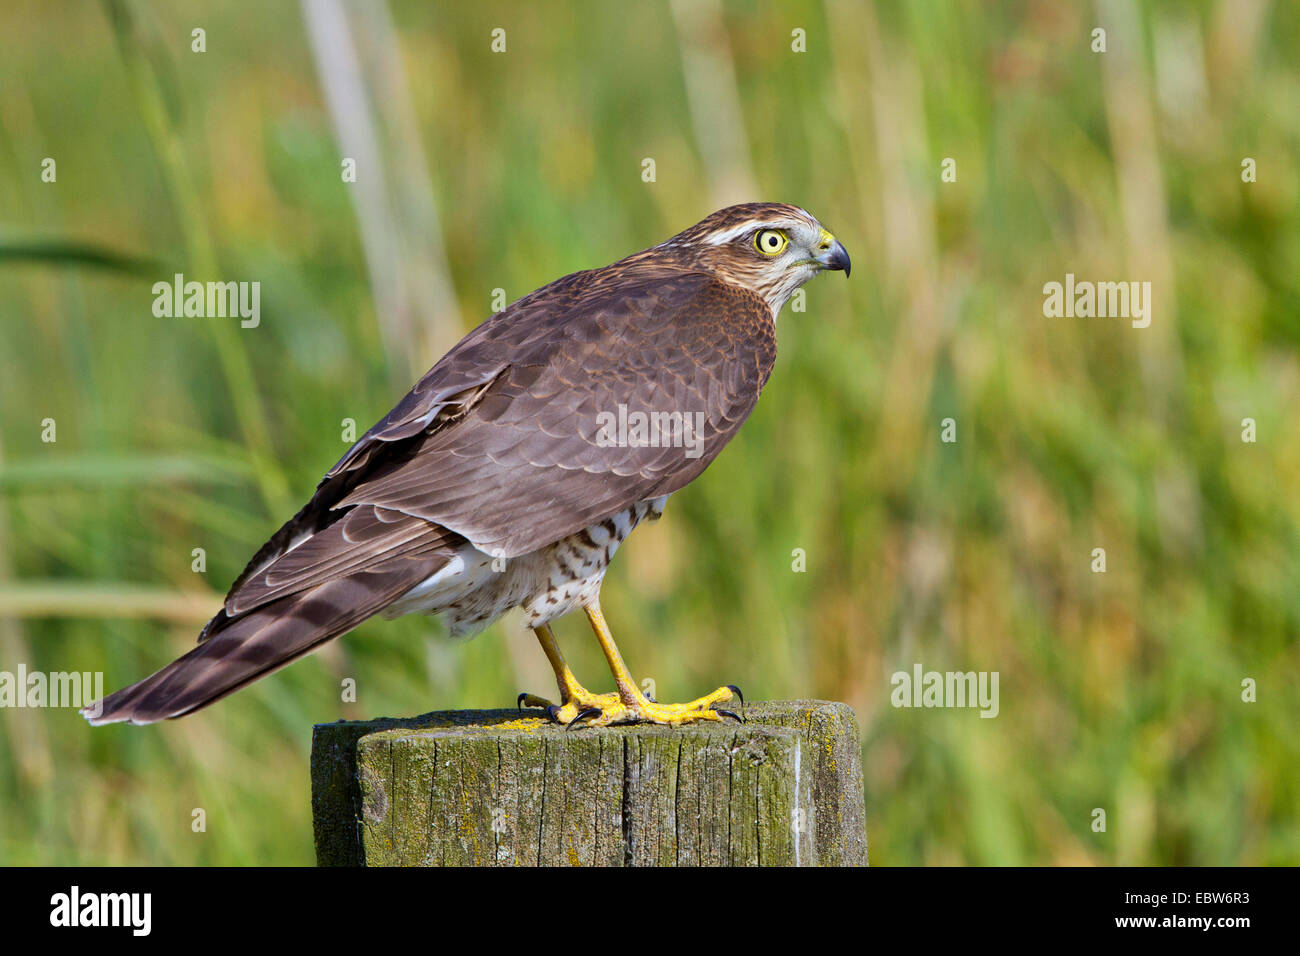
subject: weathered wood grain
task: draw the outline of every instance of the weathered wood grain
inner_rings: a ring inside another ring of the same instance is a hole
[[[312,754],[312,801],[319,865],[865,865],[867,857],[859,736],[855,716],[846,705],[820,701],[755,702],[747,708],[747,724],[713,723],[674,728],[647,726],[568,730],[509,710],[438,712],[411,719],[332,723],[315,727]]]

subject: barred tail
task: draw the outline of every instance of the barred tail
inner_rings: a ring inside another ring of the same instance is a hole
[[[286,596],[229,619],[221,611],[205,631],[208,639],[183,656],[147,678],[83,708],[80,712],[94,725],[126,721],[141,725],[192,713],[307,654],[325,641],[346,633],[433,573],[447,558],[431,554],[422,560],[392,560],[375,568],[325,582],[309,590]]]

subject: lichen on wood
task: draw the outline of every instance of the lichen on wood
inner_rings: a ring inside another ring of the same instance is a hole
[[[745,724],[707,722],[674,728],[654,726],[567,729],[508,710],[437,712],[413,719],[334,723],[316,726],[312,751],[313,809],[318,861],[322,865],[863,865],[867,857],[858,729],[848,706],[819,700],[752,703]]]

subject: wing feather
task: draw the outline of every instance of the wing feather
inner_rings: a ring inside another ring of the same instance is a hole
[[[754,294],[695,272],[650,278],[539,318],[552,334],[529,337],[527,350],[512,363],[508,353],[495,362],[476,352],[476,360],[495,373],[471,407],[455,421],[422,436],[412,456],[371,470],[336,506],[374,505],[421,517],[457,532],[486,552],[512,557],[547,546],[638,501],[678,490],[706,468],[752,411],[775,358],[775,339],[767,306]],[[621,407],[633,412],[704,413],[701,455],[690,458],[683,447],[608,447],[599,442],[601,412],[617,416]],[[475,345],[508,343],[508,337],[483,337]]]

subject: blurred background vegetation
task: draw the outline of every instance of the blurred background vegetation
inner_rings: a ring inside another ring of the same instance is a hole
[[[1300,7],[1287,2],[792,2],[213,4],[18,0],[0,11],[0,670],[103,670],[109,691],[142,677],[187,649],[236,573],[343,451],[342,420],[367,428],[458,337],[489,314],[494,288],[512,300],[551,279],[652,245],[730,201],[761,198],[805,205],[847,244],[856,271],[808,286],[806,312],[781,316],[779,366],[750,424],[717,463],[621,552],[606,583],[604,605],[634,673],[654,678],[661,699],[686,699],[733,680],[753,696],[846,699],[861,719],[872,862],[880,864],[1247,864],[1300,862],[1300,581],[1300,361]],[[512,619],[466,645],[449,644],[433,620],[371,621],[324,651],[197,715],[161,726],[89,728],[73,710],[0,710],[0,863],[312,864],[307,760],[313,722],[511,704],[518,690],[554,687],[534,640]],[[153,317],[151,284],[172,275],[261,282],[261,324]],[[1043,317],[1043,285],[1069,271],[1083,279],[1152,281],[1154,322]],[[1001,714],[890,707],[891,673],[925,668],[1000,672]],[[557,630],[578,674],[597,687],[606,671],[583,620],[568,619]],[[357,679],[359,702],[340,704],[341,678]],[[342,157],[358,159],[358,183],[341,181]],[[1258,182],[1242,183],[1242,158],[1257,160]],[[956,159],[956,183],[939,181],[943,158]],[[41,182],[43,158],[57,160],[57,183]],[[1258,702],[1242,702],[1242,679],[1258,681]],[[957,443],[938,440],[946,417],[957,421]],[[1091,831],[1093,807],[1107,810],[1107,832]],[[1091,51],[1093,28],[1107,29],[1107,52]],[[193,548],[206,549],[207,573],[191,571]],[[193,808],[207,811],[207,832],[191,832]],[[1242,442],[1242,419],[1257,422],[1258,442]],[[1107,572],[1090,571],[1096,547],[1107,550]],[[44,418],[56,420],[57,442],[41,442]]]

